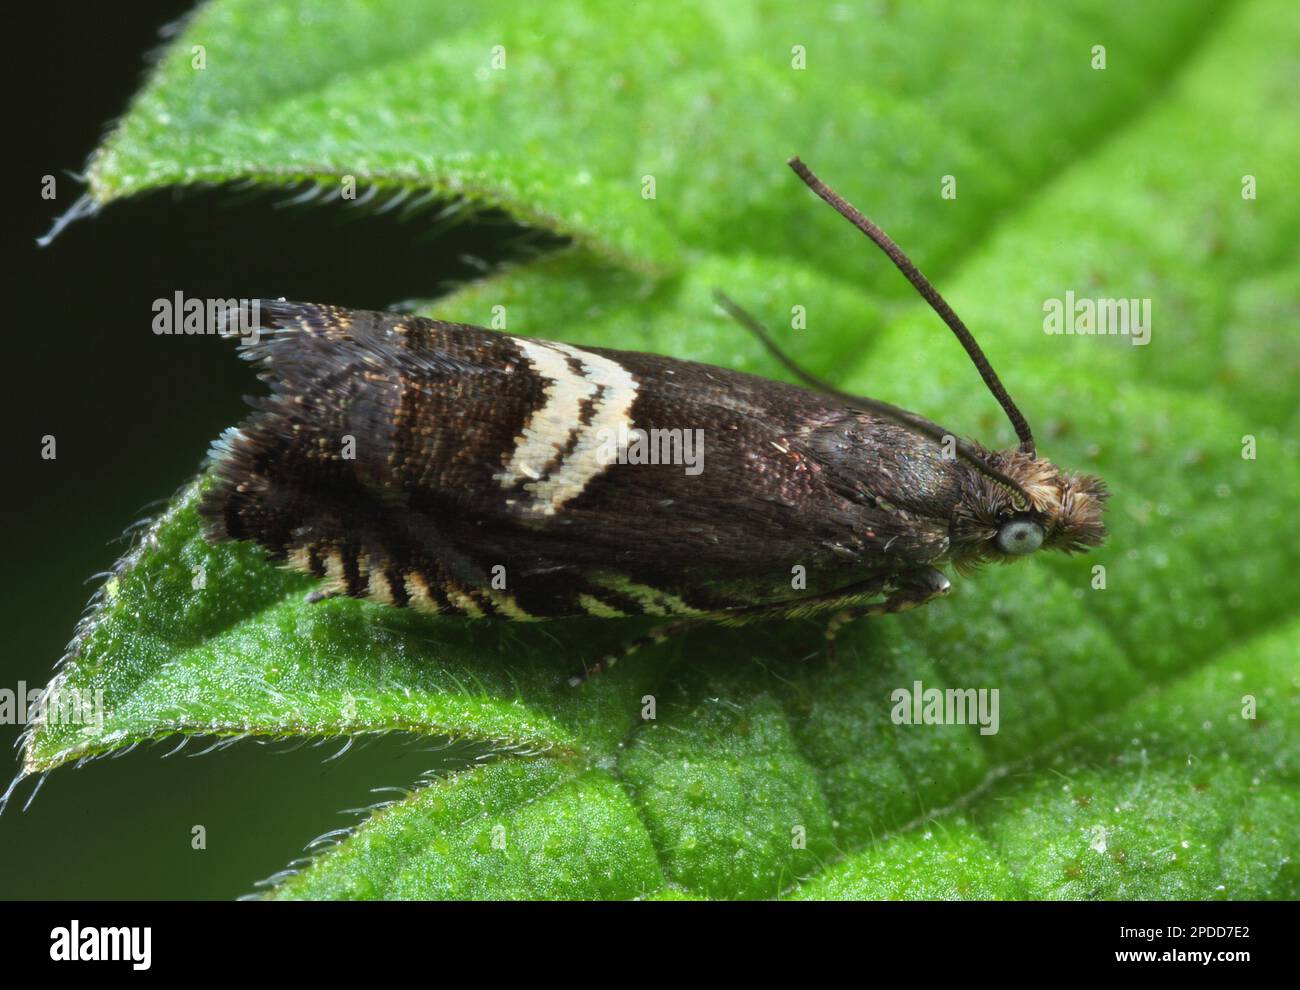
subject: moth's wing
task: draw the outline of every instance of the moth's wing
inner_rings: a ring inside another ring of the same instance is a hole
[[[756,586],[734,594],[759,595],[764,584],[788,585],[790,566],[800,562],[824,575],[838,569],[879,570],[931,558],[945,537],[934,524],[881,508],[855,488],[854,469],[826,438],[850,414],[806,390],[725,370],[643,354],[580,348],[414,317],[285,303],[263,304],[263,335],[245,348],[273,392],[247,424],[225,437],[215,452],[218,483],[202,505],[217,536],[255,541],[318,572],[337,567],[348,593],[366,590],[369,572],[382,569],[400,600],[400,575],[415,570],[426,583],[481,589],[498,567],[529,585],[536,614],[555,614],[591,574],[618,574],[655,587],[692,588],[751,574]],[[701,471],[677,464],[604,463],[598,454],[620,430],[703,431]]]
[[[715,367],[639,353],[592,349],[588,352],[630,371],[638,389],[627,414],[628,426],[651,434],[670,437],[669,450],[686,452],[677,436],[696,435],[696,463],[612,464],[593,474],[589,465],[564,463],[561,472],[582,481],[580,493],[551,516],[525,500],[512,506],[523,525],[555,534],[580,534],[565,559],[593,558],[617,552],[624,561],[669,569],[688,568],[736,572],[782,565],[787,578],[792,561],[821,565],[837,559],[869,566],[926,562],[946,550],[947,523],[896,506],[884,507],[860,485],[864,477],[883,482],[886,471],[873,462],[883,455],[876,441],[889,440],[888,457],[917,438],[898,427],[848,410],[822,396],[797,387]],[[846,430],[852,435],[837,447]]]
[[[217,538],[255,539],[281,558],[292,547],[291,532],[311,523],[315,516],[343,516],[360,523],[370,511],[373,492],[417,481],[406,468],[407,451],[433,442],[430,457],[448,465],[441,480],[450,492],[460,480],[455,467],[469,451],[475,456],[509,442],[509,435],[487,412],[493,395],[506,405],[534,403],[541,387],[527,376],[513,373],[502,334],[395,314],[277,301],[262,301],[255,332],[241,341],[241,355],[252,362],[271,394],[247,399],[256,411],[241,427],[228,431],[214,446],[211,459],[217,482],[200,507]],[[433,432],[405,417],[420,419],[421,395],[436,390],[451,407]]]

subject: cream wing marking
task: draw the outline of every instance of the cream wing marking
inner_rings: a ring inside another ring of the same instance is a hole
[[[609,466],[599,456],[609,437],[619,436],[619,426],[631,429],[630,412],[637,393],[637,384],[631,373],[616,362],[569,345],[518,338],[514,341],[539,375],[548,380],[542,405],[528,420],[506,467],[495,476],[504,489],[520,483],[531,496],[522,506],[525,511],[541,515],[554,515],[564,504],[581,494],[588,484]],[[577,437],[572,449],[545,478],[541,475],[545,466],[564,451],[576,431]],[[582,402],[595,399],[590,423],[584,425],[581,420]],[[570,357],[582,365],[582,374],[576,373],[569,364]]]
[[[542,405],[528,419],[505,468],[496,477],[504,489],[523,481],[540,479],[545,465],[563,450],[573,429],[580,423],[581,403],[598,392],[598,385],[570,369],[567,355],[555,345],[521,338],[513,338],[515,343],[539,375],[547,381]]]

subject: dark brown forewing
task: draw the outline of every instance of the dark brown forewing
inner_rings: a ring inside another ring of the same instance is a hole
[[[400,567],[432,567],[474,586],[498,563],[535,584],[551,583],[554,596],[534,588],[531,598],[544,613],[592,570],[620,573],[656,587],[686,589],[716,583],[704,596],[732,595],[721,586],[786,588],[793,563],[812,569],[819,585],[931,559],[947,549],[941,492],[901,513],[897,501],[877,502],[900,471],[898,431],[804,389],[710,366],[639,353],[572,347],[410,316],[273,302],[263,307],[264,338],[245,350],[273,390],[254,416],[216,451],[219,483],[202,506],[218,536],[257,540],[278,556],[319,539],[353,544]],[[598,465],[591,447],[596,432],[623,425],[628,429],[683,431],[702,437],[702,471],[682,463]],[[902,479],[925,487],[937,476],[922,469]],[[345,438],[353,440],[353,459],[343,455]]]

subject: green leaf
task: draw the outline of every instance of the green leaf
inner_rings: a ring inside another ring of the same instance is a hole
[[[484,324],[505,305],[511,331],[672,354],[775,375],[779,370],[710,304],[720,286],[779,328],[803,304],[809,330],[783,337],[811,368],[1001,446],[1011,435],[961,351],[872,249],[801,187],[780,163],[796,151],[905,244],[979,335],[1054,461],[1105,476],[1114,491],[1108,546],[1079,559],[1034,559],[958,581],[951,600],[850,628],[828,659],[814,626],[705,631],[648,651],[577,691],[563,677],[644,625],[592,621],[516,626],[440,621],[350,600],[307,604],[310,581],[267,565],[254,549],[202,541],[189,487],[118,568],[56,681],[62,691],[104,692],[103,726],[42,722],[27,736],[23,766],[31,774],[161,736],[343,736],[398,731],[471,741],[478,757],[459,773],[426,782],[274,880],[269,893],[286,897],[1300,897],[1297,768],[1300,711],[1291,501],[1299,488],[1294,391],[1300,203],[1287,193],[1300,153],[1292,59],[1300,24],[1286,3],[1075,4],[1033,8],[838,7],[824,19],[788,5],[703,4],[676,14],[611,17],[607,5],[279,4],[217,1],[199,10],[91,166],[91,194],[99,205],[150,190],[204,183],[319,184],[324,199],[345,175],[404,199],[459,197],[570,236],[573,246],[426,303],[427,312]],[[1043,334],[1043,301],[1075,295],[1152,299],[1152,340]],[[999,728],[894,725],[893,691],[923,686],[999,689]],[[957,199],[938,195],[943,175],[957,177]],[[804,46],[807,68],[791,68],[792,45]],[[1255,176],[1258,199],[1242,198],[1243,176]],[[1096,44],[1106,45],[1107,68],[1090,66]]]

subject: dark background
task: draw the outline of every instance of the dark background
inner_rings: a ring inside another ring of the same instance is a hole
[[[163,28],[187,13],[190,2],[134,2],[47,15],[20,31],[11,23],[5,70],[11,120],[5,158],[13,210],[5,223],[7,250],[4,466],[5,550],[0,688],[44,686],[97,582],[86,579],[109,568],[125,548],[120,535],[197,472],[209,442],[245,414],[241,396],[259,387],[229,342],[213,337],[160,337],[151,332],[152,302],[157,297],[284,297],[375,308],[434,293],[479,273],[464,255],[494,263],[519,250],[519,232],[497,221],[440,230],[425,217],[403,222],[338,204],[287,208],[288,194],[273,198],[221,191],[175,196],[167,193],[112,205],[96,217],[72,223],[45,249],[35,242],[83,191],[76,174],[143,81]],[[197,758],[162,758],[170,742],[53,773],[25,812],[33,781],[23,782],[0,820],[0,898],[235,897],[252,891],[252,881],[281,869],[321,832],[355,822],[338,812],[373,803],[373,785],[409,785],[421,771],[458,760],[408,741],[388,738],[326,764],[342,742],[269,756],[265,747],[249,742]],[[0,791],[17,771],[19,753],[0,746]],[[208,849],[191,850],[191,827],[206,826]],[[58,200],[41,199],[42,177],[57,176]],[[41,437],[56,436],[57,460],[41,460]],[[16,743],[21,726],[1,725],[0,742]]]

